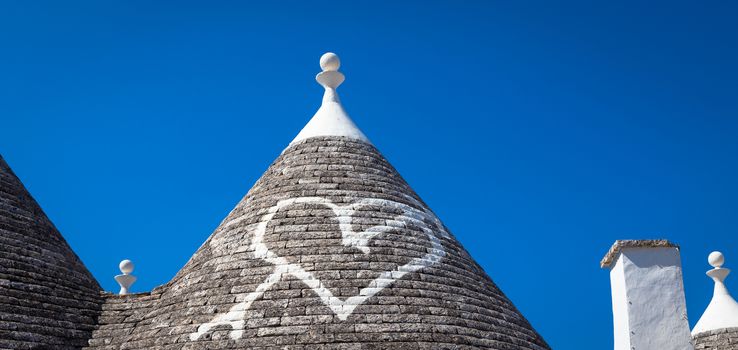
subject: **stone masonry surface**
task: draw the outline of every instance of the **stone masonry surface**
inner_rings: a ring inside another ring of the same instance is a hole
[[[2,158],[0,156],[0,349],[79,349],[88,343],[101,307],[100,286],[87,270]]]
[[[738,328],[726,328],[722,329],[714,330],[700,333],[693,336],[695,350],[738,350]]]
[[[0,302],[27,306],[0,310],[1,321],[17,319],[0,327],[0,348],[23,349],[81,348],[98,350],[133,349],[549,349],[548,345],[398,174],[373,145],[340,137],[316,137],[297,142],[284,151],[176,276],[170,282],[149,292],[123,296],[99,292],[99,287],[44,216],[43,220],[31,219],[26,225],[44,223],[45,237],[34,238],[34,245],[64,247],[53,276],[18,279],[15,275],[24,276],[50,263],[35,249],[24,254],[39,261],[7,256],[19,249],[8,249],[7,237],[21,237],[2,234]],[[2,191],[15,201],[22,186],[3,163]],[[2,217],[2,229],[12,233],[27,227],[8,221],[18,203],[10,203]],[[29,197],[22,197],[34,204],[27,215],[38,219],[40,210]],[[33,289],[37,279],[51,283],[42,290]],[[63,273],[68,274],[71,282],[58,278]],[[49,299],[33,299],[34,292]],[[7,278],[8,271],[23,271]]]
[[[89,349],[476,349],[548,349],[546,343],[453,237],[444,233],[446,228],[426,214],[430,212],[395,170],[375,148],[367,143],[336,137],[318,137],[305,140],[290,147],[279,157],[172,281],[146,295],[108,298]]]
[[[664,239],[654,239],[650,240],[618,240],[613,244],[600,263],[601,268],[610,268],[616,261],[622,250],[628,248],[646,248],[669,247],[679,248],[676,244]]]

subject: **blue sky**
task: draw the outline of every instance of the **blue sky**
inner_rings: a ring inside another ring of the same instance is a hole
[[[158,1],[46,2],[5,1],[0,4],[0,151],[99,281],[107,290],[115,290],[118,261],[130,257],[137,265],[137,292],[168,282],[315,112],[323,91],[313,80],[321,53],[333,50],[341,56],[347,80],[339,90],[346,109],[364,131],[554,348],[591,349],[612,347],[609,275],[597,264],[615,239],[665,237],[681,245],[690,323],[694,325],[710,299],[712,286],[705,274],[707,253],[718,248],[726,254],[726,267],[738,266],[738,4],[730,1],[598,2],[467,1],[379,2],[272,2],[260,5],[243,2],[166,2]],[[727,278],[728,287],[738,292],[738,277]]]

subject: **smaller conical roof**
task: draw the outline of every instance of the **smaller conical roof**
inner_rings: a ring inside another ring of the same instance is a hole
[[[731,270],[722,267],[724,261],[724,257],[722,253],[716,251],[711,253],[708,258],[708,261],[713,268],[706,273],[715,283],[713,296],[710,303],[695,326],[692,332],[693,335],[709,331],[738,327],[738,303],[730,294],[724,282]]]

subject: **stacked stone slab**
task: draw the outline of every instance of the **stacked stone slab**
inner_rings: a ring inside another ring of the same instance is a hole
[[[110,298],[104,306],[101,325],[90,344],[90,349],[261,349],[274,348],[297,349],[548,349],[547,345],[512,304],[435,217],[381,154],[369,143],[338,137],[313,137],[295,144],[285,150],[172,281],[147,295]],[[363,241],[361,232],[372,237]]]
[[[78,349],[87,344],[99,313],[101,304],[100,287],[60,234],[9,167],[0,156],[0,349]]]
[[[738,350],[738,328],[725,328],[723,329],[713,330],[697,334],[693,336],[695,348],[695,350]]]

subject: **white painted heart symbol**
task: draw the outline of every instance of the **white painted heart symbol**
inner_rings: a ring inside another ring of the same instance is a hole
[[[230,338],[239,340],[243,334],[246,310],[250,308],[251,304],[273,285],[281,280],[283,276],[289,274],[299,279],[315,292],[328,307],[342,320],[346,320],[353,312],[355,308],[380,291],[405,275],[435,264],[446,255],[440,241],[426,221],[433,223],[442,237],[447,237],[448,234],[436,216],[428,210],[415,208],[399,202],[383,199],[365,198],[348,205],[340,206],[325,198],[319,197],[300,197],[280,201],[262,216],[255,229],[250,249],[256,257],[267,261],[275,266],[275,271],[266,278],[253,292],[241,294],[236,298],[239,302],[226,313],[218,315],[209,322],[201,324],[196,332],[190,334],[190,340],[196,340],[216,326],[227,325],[231,327]],[[292,263],[270,251],[263,241],[267,226],[277,212],[287,206],[302,203],[313,203],[326,206],[334,212],[337,218],[342,236],[342,244],[358,248],[365,254],[370,253],[369,241],[377,235],[390,230],[403,227],[406,222],[411,222],[421,227],[431,243],[431,247],[426,254],[392,270],[384,272],[373,280],[356,295],[343,300],[335,296],[311,273],[305,270],[298,264]],[[374,226],[362,232],[355,232],[352,227],[352,215],[358,208],[367,205],[372,205],[388,207],[402,211],[394,220],[387,220],[385,225]],[[406,197],[419,208],[425,207],[412,197]],[[228,226],[243,219],[237,219],[224,225]]]

